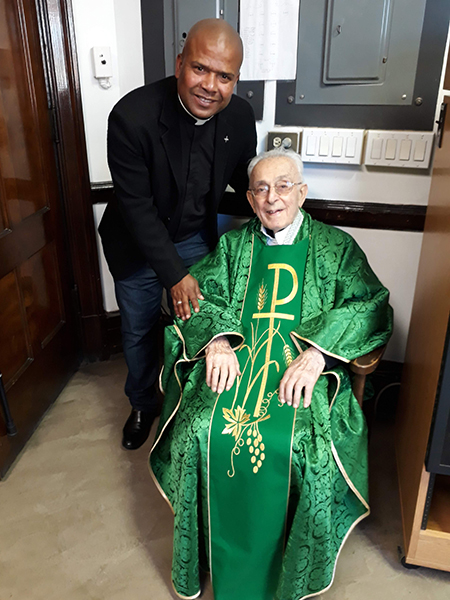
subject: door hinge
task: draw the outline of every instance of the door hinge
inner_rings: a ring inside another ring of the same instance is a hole
[[[447,109],[447,103],[442,103],[439,118],[436,122],[438,126],[437,133],[437,146],[438,148],[442,148],[443,136],[444,132],[446,115]]]

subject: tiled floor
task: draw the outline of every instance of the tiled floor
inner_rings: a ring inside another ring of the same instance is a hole
[[[148,472],[147,460],[151,439],[138,451],[126,452],[120,448],[121,429],[129,411],[122,390],[125,373],[124,360],[119,358],[109,362],[92,364],[81,369],[72,379],[41,424],[6,480],[0,483],[0,600],[169,600],[176,597],[170,583],[172,519],[171,511],[157,491]],[[325,600],[442,600],[450,598],[450,573],[421,568],[410,572],[400,565],[397,547],[402,543],[392,438],[392,424],[375,424],[371,443],[371,495],[372,515],[360,524],[350,537],[341,554],[333,587],[321,597]],[[212,600],[211,586],[207,582],[202,599]]]

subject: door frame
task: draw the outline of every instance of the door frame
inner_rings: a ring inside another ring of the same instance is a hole
[[[83,357],[93,361],[105,358],[106,316],[103,305],[96,235],[92,204],[82,105],[73,13],[71,0],[34,0],[39,20],[39,30],[49,104],[49,110],[54,136],[54,142],[64,219],[65,235],[71,266],[72,293]]]

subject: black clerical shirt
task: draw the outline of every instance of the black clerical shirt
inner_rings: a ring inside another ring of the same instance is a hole
[[[189,115],[180,103],[178,109],[180,124],[182,159],[182,177],[181,194],[182,214],[179,226],[173,241],[179,242],[189,238],[207,227],[212,181],[212,169],[214,154],[214,144],[216,121],[214,117],[200,125],[196,125],[196,119]]]

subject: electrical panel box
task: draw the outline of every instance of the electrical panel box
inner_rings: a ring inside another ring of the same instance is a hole
[[[333,0],[328,3],[326,17],[325,52],[323,67],[323,83],[327,85],[373,83],[380,83],[385,81],[387,62],[389,51],[389,37],[391,29],[393,1],[389,0],[382,0],[374,2],[370,0],[359,0],[357,10],[354,3],[346,0]]]
[[[448,32],[450,13],[450,2],[431,0],[300,0],[296,80],[277,82],[275,124],[281,126],[290,126],[355,129],[431,131],[434,127],[434,118],[441,72]]]
[[[306,104],[405,104],[411,102],[414,86],[426,1],[420,0],[358,0],[356,7],[354,0],[301,0],[296,90],[295,102]]]

